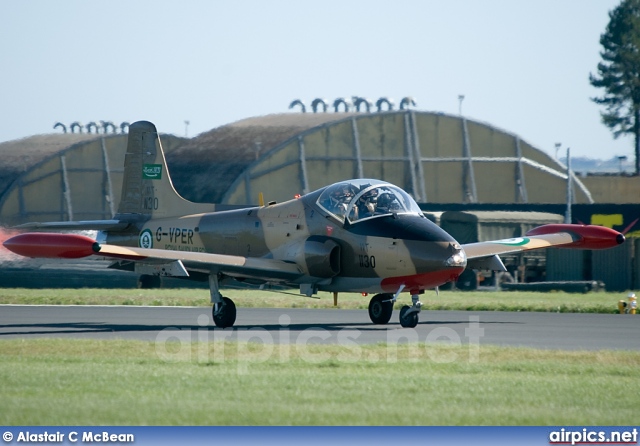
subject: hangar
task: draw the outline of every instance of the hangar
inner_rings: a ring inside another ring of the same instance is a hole
[[[127,134],[109,134],[66,133],[38,135],[0,144],[0,155],[3,161],[0,165],[0,226],[11,226],[32,221],[56,221],[102,219],[111,218],[119,202],[127,138]],[[165,150],[170,151],[182,143],[184,139],[164,134],[161,139]]]
[[[351,178],[378,178],[398,185],[411,193],[419,203],[564,203],[567,178],[566,168],[516,135],[482,122],[442,113],[408,110],[373,113],[285,113],[249,118],[214,129],[190,139],[164,134],[161,138],[175,187],[187,199],[198,202],[210,202],[234,205],[257,204],[259,191],[270,201],[283,201],[333,182]],[[124,134],[75,134],[40,135],[0,144],[3,163],[0,169],[0,223],[9,226],[30,221],[77,220],[110,218],[118,205],[126,138]],[[574,203],[593,203],[592,195],[579,178],[574,176]]]
[[[405,188],[419,203],[564,203],[567,178],[565,168],[550,157],[518,137],[487,124],[441,113],[406,110],[366,114],[333,114],[333,120],[309,128],[280,143],[250,164],[225,192],[222,201],[235,204],[255,202],[258,192],[262,191],[270,199],[285,200],[297,193],[306,193],[327,184],[350,178],[379,178]],[[292,122],[306,122],[308,114],[286,114],[248,120],[243,124],[278,126]],[[574,199],[576,203],[589,203],[593,201],[589,192],[579,179],[575,178]]]

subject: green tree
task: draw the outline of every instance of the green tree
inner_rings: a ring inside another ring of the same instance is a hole
[[[625,134],[633,134],[635,138],[635,168],[636,174],[640,174],[640,0],[623,0],[616,8],[609,12],[610,21],[600,39],[603,49],[600,53],[602,60],[597,67],[597,75],[590,73],[589,79],[591,84],[595,87],[604,89],[604,96],[592,98],[593,102],[605,106],[605,111],[601,112],[602,122],[611,129],[615,138]]]

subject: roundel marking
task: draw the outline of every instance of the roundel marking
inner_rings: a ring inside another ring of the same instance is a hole
[[[498,244],[514,246],[521,246],[526,244],[529,243],[530,239],[529,238],[517,237],[519,238],[515,238],[503,240],[496,242]]]
[[[149,249],[153,247],[153,237],[151,232],[148,228],[140,234],[139,239],[139,247]]]

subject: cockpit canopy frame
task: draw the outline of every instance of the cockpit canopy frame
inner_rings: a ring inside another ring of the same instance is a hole
[[[413,198],[402,189],[392,184],[378,180],[370,179],[356,179],[342,182],[327,186],[318,198],[317,205],[329,214],[343,223],[356,224],[362,221],[391,215],[408,214],[423,216],[422,212]]]

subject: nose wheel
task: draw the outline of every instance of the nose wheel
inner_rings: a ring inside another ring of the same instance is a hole
[[[400,316],[399,318],[401,326],[405,328],[415,328],[417,325],[419,320],[418,313],[409,306],[406,305],[401,308],[400,312]]]
[[[417,326],[419,319],[419,314],[421,310],[422,304],[419,300],[419,294],[412,294],[412,306],[405,305],[401,308],[399,320],[402,327],[407,328],[414,328]]]

